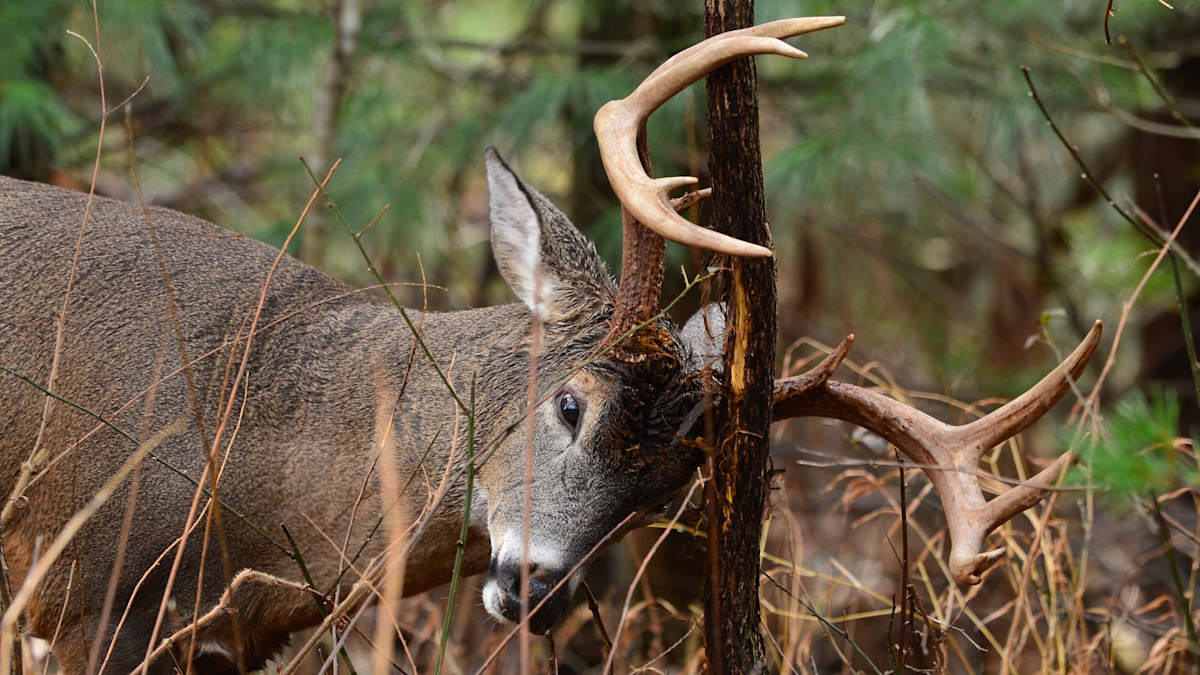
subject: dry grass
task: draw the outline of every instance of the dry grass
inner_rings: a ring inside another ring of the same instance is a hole
[[[955,585],[945,564],[947,541],[939,500],[921,473],[871,451],[875,438],[849,444],[850,427],[816,424],[781,432],[775,462],[786,471],[779,480],[764,539],[761,603],[772,671],[805,673],[858,672],[1007,673],[1055,672],[1192,673],[1200,662],[1183,613],[1195,590],[1200,556],[1200,501],[1193,489],[1160,496],[1161,519],[1145,506],[1129,513],[1103,504],[1093,491],[1069,484],[994,533],[989,541],[1006,553],[978,587]],[[703,540],[686,532],[673,534],[643,579],[631,581],[659,531],[649,530],[630,538],[604,557],[591,576],[607,632],[623,620],[625,628],[616,639],[614,672],[705,672],[699,610]],[[517,673],[514,644],[487,667],[482,665],[507,635],[479,607],[477,591],[469,582],[455,619],[445,672]],[[581,598],[553,635],[558,673],[602,672],[605,653],[596,621]],[[436,593],[404,603],[406,659],[396,664],[405,672],[428,672],[428,655],[437,641],[444,593]],[[997,447],[980,467],[985,475],[1028,476],[1028,449],[1051,433]],[[533,661],[543,673],[552,666],[547,642],[536,642]],[[1188,442],[1179,440],[1180,461],[1196,462]],[[632,582],[633,600],[626,611],[621,607]]]
[[[772,671],[787,673],[1009,673],[1056,672],[1183,673],[1200,669],[1193,602],[1200,571],[1200,493],[1194,488],[1149,495],[1131,509],[1117,509],[1098,500],[1095,490],[1068,485],[993,534],[990,541],[1006,553],[978,587],[961,587],[952,581],[945,563],[948,543],[938,497],[920,472],[903,466],[872,438],[858,438],[847,425],[795,424],[779,431],[775,460],[781,469],[763,540],[760,600]],[[613,636],[612,672],[705,673],[700,630],[704,540],[682,527],[657,546],[662,530],[643,531],[628,538],[603,557],[590,574],[599,605],[593,611],[581,598],[548,640],[533,639],[531,658],[539,671],[602,673],[608,654],[603,635]],[[295,648],[274,666],[305,673],[369,671],[372,663],[408,673],[432,672],[441,641],[448,642],[444,673],[517,673],[519,641],[485,614],[479,600],[479,578],[462,582],[448,636],[442,635],[446,609],[445,588],[389,606],[354,607],[308,652]],[[1030,451],[1049,444],[1041,437],[1010,442],[994,450],[981,468],[984,475],[1022,478],[1050,452]],[[25,641],[24,672],[43,673],[54,669],[43,645]],[[1077,436],[1097,432],[1094,395],[1066,425]],[[1197,464],[1191,441],[1180,438],[1173,444],[1180,462]],[[934,398],[953,416],[965,416],[977,408]],[[859,375],[900,394],[889,378],[859,369]],[[397,647],[382,656],[373,641],[387,633]],[[1116,362],[1119,336],[1103,367],[1106,373]],[[1126,316],[1138,297],[1136,289],[1126,304]],[[344,638],[345,661],[336,653]]]

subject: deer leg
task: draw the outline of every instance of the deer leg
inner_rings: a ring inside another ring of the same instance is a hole
[[[261,669],[267,659],[276,654],[287,644],[291,633],[317,624],[324,618],[320,606],[327,606],[326,601],[310,587],[247,568],[237,575],[216,606],[199,619],[195,625],[185,627],[163,641],[151,656],[149,669],[134,672],[156,672],[182,666],[191,655],[194,671],[206,673],[238,673],[237,654],[240,647],[243,667],[247,670]]]

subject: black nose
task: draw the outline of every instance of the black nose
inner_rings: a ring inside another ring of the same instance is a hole
[[[552,589],[565,577],[564,573],[531,562],[529,576],[529,606],[532,612],[528,624],[530,631],[536,634],[546,634],[562,617],[568,608],[570,599],[568,583],[564,582],[558,590],[551,594]],[[521,567],[519,562],[506,561],[498,564],[493,558],[489,567],[489,578],[498,582],[501,591],[500,612],[507,620],[516,623],[520,621],[521,607]],[[533,611],[543,601],[541,607]]]

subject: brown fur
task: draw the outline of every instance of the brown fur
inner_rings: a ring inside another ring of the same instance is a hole
[[[271,282],[234,412],[236,426],[221,437],[233,443],[220,478],[220,499],[264,531],[273,544],[226,509],[222,514],[231,567],[223,569],[219,538],[212,535],[201,575],[202,524],[188,542],[172,595],[184,624],[191,620],[198,579],[204,578],[200,614],[214,610],[239,570],[246,582],[231,598],[241,617],[239,641],[219,614],[203,625],[202,638],[230,650],[240,641],[244,666],[254,667],[282,647],[291,632],[321,619],[313,597],[292,588],[302,580],[278,524],[286,523],[320,591],[331,591],[348,531],[351,556],[386,512],[410,521],[421,514],[453,458],[465,454],[463,416],[419,348],[410,365],[413,337],[394,306],[353,289],[289,257],[283,258]],[[142,439],[183,417],[188,429],[164,441],[142,467],[128,551],[121,569],[113,569],[128,497],[128,481],[82,529],[42,583],[28,608],[28,633],[50,639],[66,606],[54,651],[66,673],[84,672],[91,642],[110,643],[117,616],[131,607],[105,672],[127,672],[142,662],[175,550],[156,562],[181,533],[196,488],[176,471],[197,479],[205,472],[205,456],[245,344],[232,342],[247,322],[277,251],[184,214],[97,198],[87,222],[63,328],[55,393]],[[556,472],[534,480],[535,535],[575,562],[627,514],[657,507],[685,483],[701,456],[674,437],[681,420],[701,398],[694,352],[665,321],[653,356],[638,364],[599,359],[567,383],[589,400],[579,435],[567,449],[542,440],[564,437],[553,396],[537,410],[536,464]],[[477,443],[500,439],[498,451],[478,471],[485,514],[472,519],[465,573],[485,572],[498,531],[520,515],[525,427],[503,433],[522,418],[529,364],[530,310],[518,304],[441,314],[410,312],[430,350],[464,400],[475,382]],[[0,365],[46,387],[55,353],[56,330],[86,203],[85,195],[0,177]],[[41,443],[51,459],[40,464],[2,532],[14,589],[22,584],[37,546],[43,549],[137,446],[76,408],[54,400]],[[489,176],[521,190],[540,230],[541,275],[555,283],[547,301],[538,371],[545,388],[562,381],[594,352],[605,330],[615,288],[590,244],[540,195],[520,182],[494,154],[489,155]],[[0,371],[0,492],[9,496],[37,438],[47,397],[27,383]],[[408,555],[404,593],[420,592],[449,580],[463,515],[463,480],[457,479]],[[150,235],[151,222],[157,233],[195,389],[190,391],[156,249]],[[404,492],[398,505],[383,503],[380,475],[389,466]],[[109,580],[118,578],[114,619],[97,626]],[[189,652],[185,637],[153,669],[168,670]],[[377,533],[354,569],[382,551],[387,536]],[[231,666],[208,656],[194,667],[215,672]],[[376,462],[382,434],[390,436],[388,461]],[[353,571],[343,580],[343,590],[359,578]],[[79,566],[67,593],[72,562]]]

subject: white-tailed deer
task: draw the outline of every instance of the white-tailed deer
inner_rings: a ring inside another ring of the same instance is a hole
[[[1,516],[9,595],[26,592],[27,633],[50,640],[64,672],[80,673],[103,664],[106,672],[193,670],[220,673],[259,666],[299,629],[318,624],[335,593],[344,596],[375,559],[405,559],[405,595],[448,582],[459,546],[465,547],[464,574],[488,573],[483,602],[492,616],[514,622],[521,616],[522,557],[529,555],[530,628],[545,632],[562,616],[592,554],[653,516],[689,482],[705,456],[691,429],[713,379],[706,365],[720,350],[720,321],[693,321],[681,331],[657,314],[663,239],[642,230],[641,222],[668,238],[733,255],[764,255],[770,251],[718,236],[677,217],[667,192],[694,179],[649,179],[641,167],[635,140],[652,110],[706,72],[733,59],[760,53],[804,56],[779,39],[839,24],[837,17],[777,22],[708,40],[670,59],[626,100],[605,105],[595,121],[605,167],[628,212],[620,292],[593,247],[551,203],[517,177],[492,149],[486,153],[493,249],[501,272],[521,303],[445,314],[410,312],[413,328],[390,302],[356,291],[265,245],[180,213],[85,196],[41,185],[0,178],[0,491],[9,496]],[[972,426],[947,427],[876,393],[829,381],[838,354],[807,376],[776,385],[776,417],[819,415],[844,419],[877,432],[918,461],[941,493],[955,546],[951,564],[961,581],[975,582],[997,554],[980,552],[987,532],[1044,494],[1039,485],[1020,487],[986,504],[974,477],[979,453],[1031,424],[1067,391],[1097,343],[1095,330],[1075,354],[1030,393]],[[31,570],[71,519],[140,448],[151,454],[82,527],[34,588],[24,588]],[[469,410],[480,459],[471,509],[464,514]],[[406,536],[386,558],[379,522],[399,523]],[[532,366],[541,399],[525,413]],[[532,438],[533,481],[525,480],[527,438]],[[300,552],[314,585],[307,588],[292,550]],[[531,493],[528,538],[524,539],[527,487]],[[1046,482],[1058,463],[1034,480]]]

